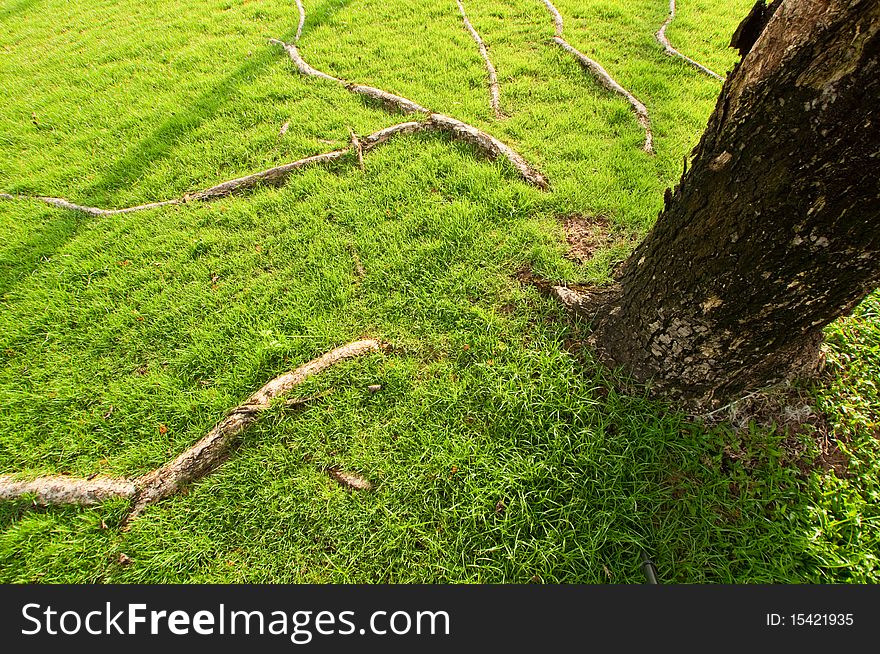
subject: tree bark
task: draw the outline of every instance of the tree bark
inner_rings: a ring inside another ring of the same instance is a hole
[[[816,369],[824,325],[849,312],[880,283],[880,121],[875,107],[880,94],[880,0],[786,0],[769,6],[754,44],[733,44],[750,49],[726,82],[691,164],[674,191],[667,191],[665,206],[654,228],[626,262],[614,292],[599,294],[589,310],[596,316],[591,342],[602,361],[626,368],[638,381],[651,382],[659,393],[698,406],[715,406],[749,389],[804,375]]]

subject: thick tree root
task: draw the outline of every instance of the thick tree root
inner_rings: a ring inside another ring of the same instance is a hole
[[[559,302],[571,313],[582,317],[589,321],[593,321],[610,307],[613,300],[619,297],[620,290],[617,284],[601,287],[580,286],[576,289],[565,286],[551,286],[548,293]]]
[[[450,117],[433,112],[429,109],[407,98],[370,86],[350,83],[318,70],[309,65],[303,58],[295,44],[286,43],[271,38],[269,42],[283,47],[300,74],[332,81],[342,85],[349,91],[378,101],[386,107],[408,114],[415,113],[423,114],[427,119],[422,125],[422,129],[428,131],[436,130],[445,132],[454,138],[468,142],[476,146],[491,158],[504,157],[514,166],[524,181],[543,189],[549,188],[549,183],[543,175],[533,168],[517,153],[511,148],[497,139],[477,128]]]
[[[572,312],[581,313],[588,304],[588,300],[586,296],[565,286],[553,286],[550,291],[552,296],[556,299],[568,310]]]
[[[198,442],[171,461],[135,480],[108,477],[80,478],[52,475],[22,482],[12,475],[0,475],[0,500],[14,500],[31,494],[40,505],[94,505],[111,498],[124,498],[133,500],[133,505],[124,523],[125,528],[149,505],[175,494],[187,485],[210,473],[222,462],[240,434],[258,418],[259,414],[270,406],[273,400],[287,393],[308,378],[340,362],[363,355],[380,351],[382,346],[378,340],[368,339],[354,342],[335,349],[289,372],[272,379],[240,405],[233,409]]]
[[[137,487],[135,483],[127,479],[107,477],[81,478],[58,475],[52,475],[24,481],[18,480],[12,475],[0,475],[0,500],[14,500],[26,495],[32,495],[36,503],[43,506],[71,504],[78,505],[95,505],[112,498],[133,498],[137,493]]]
[[[656,39],[663,47],[667,55],[680,58],[698,70],[718,80],[723,82],[725,78],[680,52],[671,45],[666,35],[666,30],[675,18],[676,8],[675,0],[670,0],[669,15],[658,31],[655,35]]]
[[[478,46],[481,56],[483,59],[488,75],[490,95],[490,105],[497,119],[501,119],[505,117],[500,107],[500,92],[498,83],[496,70],[489,57],[487,47],[474,27],[469,20],[461,0],[456,0],[460,12],[462,16],[465,27]]]
[[[408,99],[371,86],[342,82],[347,89],[352,92],[378,101],[388,107],[397,109],[405,113],[430,113],[430,110]]]
[[[181,488],[211,472],[221,462],[239,434],[257,419],[258,414],[269,407],[272,400],[286,393],[305,380],[339,362],[369,353],[378,352],[382,347],[378,341],[370,339],[354,342],[336,349],[270,381],[233,410],[204,437],[200,441],[173,460],[136,480],[138,494],[128,520],[135,518],[149,505],[178,492]]]
[[[554,42],[572,55],[593,75],[604,88],[622,96],[627,100],[636,116],[637,120],[645,132],[645,141],[642,149],[647,153],[653,154],[653,134],[648,111],[644,104],[615,80],[610,75],[599,63],[588,57],[573,47],[563,37],[563,20],[561,15],[550,0],[543,0],[554,21],[555,31]]]
[[[543,175],[534,169],[517,153],[510,147],[488,134],[466,123],[442,114],[431,113],[426,124],[428,129],[436,129],[446,132],[454,138],[471,144],[479,148],[490,158],[504,157],[515,167],[523,180],[541,189],[549,189],[549,183]]]

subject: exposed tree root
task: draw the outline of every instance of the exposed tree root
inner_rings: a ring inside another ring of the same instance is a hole
[[[302,57],[296,45],[275,39],[269,39],[269,43],[283,47],[299,72],[306,76],[316,77],[341,84],[350,91],[376,100],[387,106],[398,110],[404,113],[431,113],[428,109],[410,100],[370,86],[349,83],[341,79],[318,70],[309,65]]]
[[[304,60],[295,44],[286,43],[271,38],[269,42],[283,47],[300,73],[307,76],[316,77],[341,84],[349,91],[378,101],[387,107],[406,113],[421,113],[428,119],[422,125],[422,129],[428,131],[439,130],[447,133],[454,138],[466,141],[476,146],[491,158],[503,157],[509,160],[525,181],[542,189],[549,189],[549,183],[543,175],[534,169],[514,150],[497,139],[477,128],[445,115],[436,113],[409,99],[371,86],[350,83],[313,68]]]
[[[568,310],[576,313],[581,312],[588,303],[586,296],[565,286],[553,286],[550,291],[552,296],[554,297]]]
[[[723,82],[724,78],[698,62],[683,54],[673,47],[666,36],[666,31],[668,27],[675,18],[676,8],[675,0],[670,0],[669,15],[655,35],[656,39],[661,44],[668,55],[680,58],[692,66],[704,73],[718,80]]]
[[[64,209],[86,213],[98,216],[106,216],[136,212],[151,209],[180,204],[185,200],[181,199],[175,199],[118,209],[106,209],[79,205],[62,198],[49,197],[45,196],[15,195],[4,193],[0,193],[0,199],[13,200],[32,200],[42,202],[49,205]]]
[[[301,74],[308,76],[317,77],[344,84],[342,80],[317,70],[312,67],[302,58],[295,43],[286,43],[277,39],[269,39],[269,43],[282,46],[288,54],[290,58]]]
[[[346,148],[316,155],[300,160],[224,182],[199,192],[188,194],[183,197],[187,201],[207,201],[239,193],[263,185],[281,185],[291,173],[311,165],[325,164],[338,161],[351,151]]]
[[[80,505],[95,505],[112,498],[133,498],[137,493],[137,487],[135,483],[127,479],[107,477],[82,478],[58,475],[51,475],[29,480],[18,480],[12,475],[0,475],[0,500],[14,500],[26,495],[33,495],[37,504],[44,506],[69,504]]]
[[[563,37],[563,21],[560,14],[550,0],[542,0],[553,18],[555,27],[555,35],[552,40],[576,58],[599,82],[605,88],[624,97],[629,103],[639,123],[645,131],[645,141],[642,149],[649,154],[653,154],[653,135],[649,115],[646,107],[635,96],[616,81],[610,75],[599,63],[588,57],[573,47]]]
[[[295,0],[299,15],[297,30],[295,36],[294,42],[298,43],[301,36],[305,20],[305,10],[301,0]]]
[[[490,105],[494,113],[496,118],[501,119],[505,117],[500,107],[500,94],[496,70],[489,57],[487,47],[474,27],[469,20],[461,0],[456,0],[460,12],[462,16],[465,27],[473,39],[477,44],[487,70],[489,83],[490,95]]]
[[[361,164],[365,153],[384,143],[395,135],[412,133],[426,129],[425,123],[411,121],[384,128],[365,137],[358,137],[356,143],[352,141],[352,147],[319,154],[222,183],[200,191],[186,194],[181,198],[120,209],[104,209],[79,205],[61,198],[0,193],[0,199],[13,200],[28,200],[39,201],[59,208],[101,216],[122,214],[197,201],[210,201],[226,196],[239,194],[264,185],[280,185],[293,173],[309,166],[328,164],[339,160],[353,151]]]
[[[577,285],[578,289],[565,286],[550,286],[549,294],[563,305],[570,313],[578,315],[590,321],[594,320],[611,305],[611,301],[619,296],[619,287],[616,283],[605,287],[596,287]]]
[[[359,356],[380,351],[382,346],[378,340],[368,339],[354,342],[335,349],[289,372],[272,379],[240,405],[232,410],[204,437],[173,460],[134,480],[108,477],[80,478],[52,475],[26,481],[19,481],[12,475],[0,475],[0,500],[11,500],[32,494],[41,505],[93,505],[110,498],[125,498],[133,500],[133,505],[124,523],[125,527],[149,505],[175,494],[187,485],[210,473],[221,463],[239,435],[258,418],[259,413],[268,408],[273,400],[287,393],[305,380],[337,363]]]
[[[377,88],[369,86],[342,82],[347,89],[352,92],[378,101],[388,107],[398,109],[404,113],[430,113],[430,110],[404,97],[395,95]]]
[[[339,362],[365,354],[380,351],[381,345],[378,341],[370,339],[355,342],[335,349],[287,373],[273,379],[233,410],[204,437],[200,441],[173,460],[136,480],[138,494],[128,520],[135,518],[149,505],[173,494],[189,483],[209,473],[220,463],[239,434],[257,419],[258,413],[269,407],[272,400],[286,393],[309,377],[314,375]]]
[[[554,21],[555,32],[555,36],[559,38],[563,38],[564,23],[561,15],[553,4],[548,0],[543,0],[544,3],[551,15]]]
[[[491,159],[502,156],[508,159],[524,180],[543,189],[549,187],[546,179],[526,163],[524,159],[505,144],[476,128],[444,115],[430,113],[425,122],[411,121],[389,126],[364,137],[353,136],[350,147],[312,156],[218,184],[200,191],[186,194],[181,198],[120,209],[106,209],[80,205],[61,198],[0,193],[0,199],[28,201],[38,201],[63,209],[82,212],[98,216],[109,216],[193,202],[212,201],[223,197],[240,194],[260,186],[277,186],[283,184],[291,174],[309,166],[328,164],[338,161],[350,153],[354,153],[361,168],[366,153],[397,135],[426,131],[444,132],[456,139],[469,142],[481,150]]]
[[[505,157],[517,170],[522,178],[529,183],[542,189],[547,189],[549,184],[546,178],[540,173],[531,167],[523,158],[510,147],[488,134],[466,123],[442,114],[431,113],[427,123],[428,129],[438,129],[446,132],[456,139],[470,143],[480,149],[490,158]]]

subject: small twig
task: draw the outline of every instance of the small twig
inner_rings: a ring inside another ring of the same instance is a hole
[[[284,402],[285,407],[289,409],[298,408],[317,401],[333,393],[334,389],[329,389],[320,393],[306,397],[289,399]]]
[[[744,396],[736,399],[723,406],[704,414],[691,416],[691,417],[710,418],[718,414],[733,408],[738,404],[754,397],[768,390],[769,389],[759,389]]]

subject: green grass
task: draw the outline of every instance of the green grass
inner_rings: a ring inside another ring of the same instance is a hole
[[[509,120],[492,120],[481,59],[452,2],[310,0],[300,49],[313,66],[344,78],[385,88],[485,129],[515,147],[552,179],[546,194],[521,183],[506,164],[486,162],[466,146],[428,135],[402,138],[370,154],[364,174],[354,166],[307,170],[284,186],[218,202],[109,217],[80,216],[32,203],[0,202],[0,472],[138,475],[186,448],[265,380],[341,343],[369,334],[394,343],[394,351],[334,367],[296,392],[334,391],[299,414],[270,410],[223,466],[182,495],[152,507],[124,534],[117,527],[126,507],[116,502],[91,509],[35,509],[26,501],[0,507],[0,582],[641,582],[640,551],[651,553],[665,582],[878,582],[880,301],[876,296],[829,330],[829,381],[813,391],[851,459],[847,478],[792,460],[781,429],[708,427],[643,396],[620,378],[565,348],[581,335],[553,303],[511,277],[524,264],[553,279],[601,281],[652,222],[714,105],[719,83],[664,55],[652,36],[666,15],[666,1],[558,0],[570,43],[599,61],[650,108],[656,133],[656,158],[639,151],[643,136],[624,100],[602,91],[570,57],[549,42],[553,22],[538,0],[467,3],[469,17],[489,45]],[[0,191],[60,195],[85,204],[121,206],[180,195],[252,171],[346,144],[349,126],[362,135],[398,121],[333,84],[298,76],[268,37],[291,38],[296,6],[285,0],[100,1],[6,0],[1,9]],[[736,60],[725,44],[752,0],[681,2],[668,35],[676,47],[722,73]],[[557,216],[575,212],[606,216],[619,230],[622,240],[582,267],[567,261]],[[371,494],[348,493],[323,471],[329,464],[361,472],[377,485]],[[362,282],[355,276],[352,247],[367,270]],[[812,458],[818,448],[807,434],[802,445]]]

